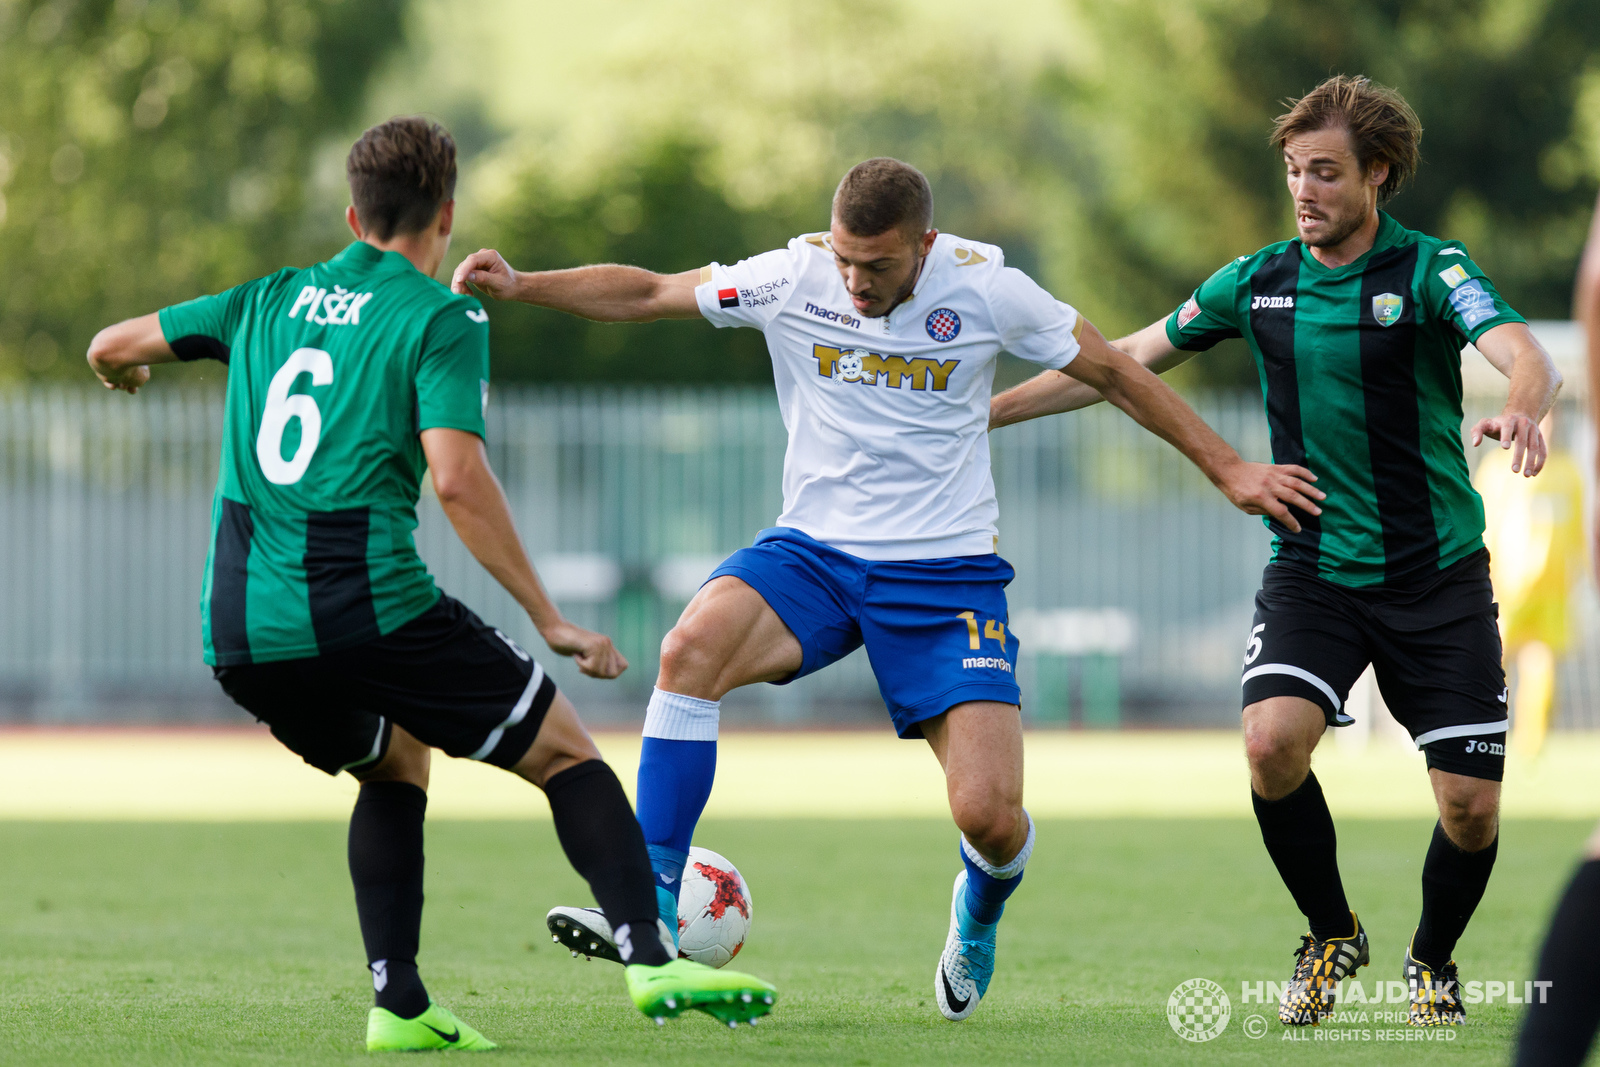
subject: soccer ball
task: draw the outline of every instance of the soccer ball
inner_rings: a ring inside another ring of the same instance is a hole
[[[678,916],[680,956],[716,968],[724,967],[738,954],[748,936],[753,914],[753,902],[744,878],[727,859],[707,849],[691,846],[681,885]]]

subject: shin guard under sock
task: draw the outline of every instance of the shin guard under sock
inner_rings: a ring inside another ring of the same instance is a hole
[[[1422,909],[1420,922],[1412,940],[1412,955],[1417,960],[1437,968],[1450,962],[1457,943],[1484,893],[1497,856],[1499,838],[1478,852],[1466,852],[1450,841],[1441,824],[1437,822],[1422,870]]]
[[[573,868],[588,882],[595,899],[613,927],[625,964],[663,965],[670,959],[660,940],[656,924],[657,906],[645,840],[622,788],[611,768],[601,760],[589,760],[554,775],[543,786],[550,804],[558,838]]]
[[[1023,845],[1016,856],[1002,867],[996,867],[984,859],[963,835],[960,839],[960,855],[967,872],[967,879],[963,908],[975,926],[981,928],[971,933],[985,933],[997,923],[1003,914],[1005,902],[1019,886],[1035,844],[1035,828],[1030,816],[1023,812],[1028,824],[1028,831]]]
[[[1312,935],[1319,940],[1353,935],[1353,924],[1337,866],[1335,827],[1315,773],[1309,773],[1300,787],[1277,801],[1267,801],[1252,791],[1253,806],[1267,850],[1296,903],[1309,922]]]
[[[1514,1067],[1577,1067],[1584,1062],[1600,1021],[1600,1001],[1589,987],[1594,972],[1593,951],[1600,938],[1600,860],[1589,860],[1577,869],[1556,910],[1535,971],[1536,981],[1550,983],[1535,993],[1527,1009],[1517,1044]]]
[[[351,818],[348,842],[348,859],[362,935],[374,984],[376,1005],[404,1018],[413,1018],[427,1010],[429,999],[416,967],[423,899],[423,825],[427,800],[424,790],[407,782],[379,781],[362,784]]]
[[[637,779],[637,815],[648,845],[660,917],[676,930],[677,903],[694,830],[713,787],[716,766],[719,702],[654,689],[647,711]]]

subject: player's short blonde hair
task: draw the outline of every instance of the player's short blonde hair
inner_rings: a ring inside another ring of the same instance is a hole
[[[1281,151],[1290,137],[1333,127],[1344,127],[1350,133],[1356,157],[1365,173],[1375,164],[1386,163],[1390,172],[1377,193],[1380,204],[1389,201],[1415,173],[1420,163],[1420,142],[1423,130],[1418,116],[1398,91],[1375,83],[1365,76],[1337,75],[1329,78],[1301,98],[1284,100],[1288,111],[1276,118],[1271,136],[1271,144]]]

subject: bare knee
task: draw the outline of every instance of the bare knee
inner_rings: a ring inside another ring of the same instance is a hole
[[[371,767],[350,771],[360,782],[398,781],[415,785],[425,791],[428,787],[431,762],[431,749],[398,726],[393,725],[388,746],[380,760]]]
[[[952,798],[952,815],[963,836],[988,862],[996,866],[1003,866],[1016,856],[1026,839],[1027,823],[1020,802],[994,797]]]
[[[1295,701],[1293,705],[1279,705],[1277,701],[1269,701],[1247,707],[1243,719],[1245,749],[1254,791],[1265,800],[1278,800],[1297,789],[1309,773],[1311,754],[1325,726],[1320,709],[1306,701]]]
[[[1442,793],[1439,797],[1440,820],[1447,836],[1457,847],[1469,852],[1479,851],[1493,843],[1498,834],[1499,789],[1478,788],[1470,790]]]
[[[658,687],[670,692],[707,699],[719,699],[722,694],[714,692],[721,664],[708,648],[711,638],[708,628],[698,616],[680,620],[664,638],[661,645]]]

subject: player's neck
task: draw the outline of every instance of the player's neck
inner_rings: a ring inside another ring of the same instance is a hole
[[[426,232],[419,234],[398,235],[388,240],[380,240],[370,235],[363,236],[360,240],[381,251],[394,251],[406,258],[418,271],[428,277],[435,276],[448,248],[448,239],[441,242],[435,234]]]
[[[1341,242],[1335,245],[1316,247],[1310,247],[1311,254],[1324,268],[1335,269],[1350,264],[1371,250],[1375,243],[1380,224],[1380,217],[1375,204],[1370,207],[1367,217],[1359,227]]]

